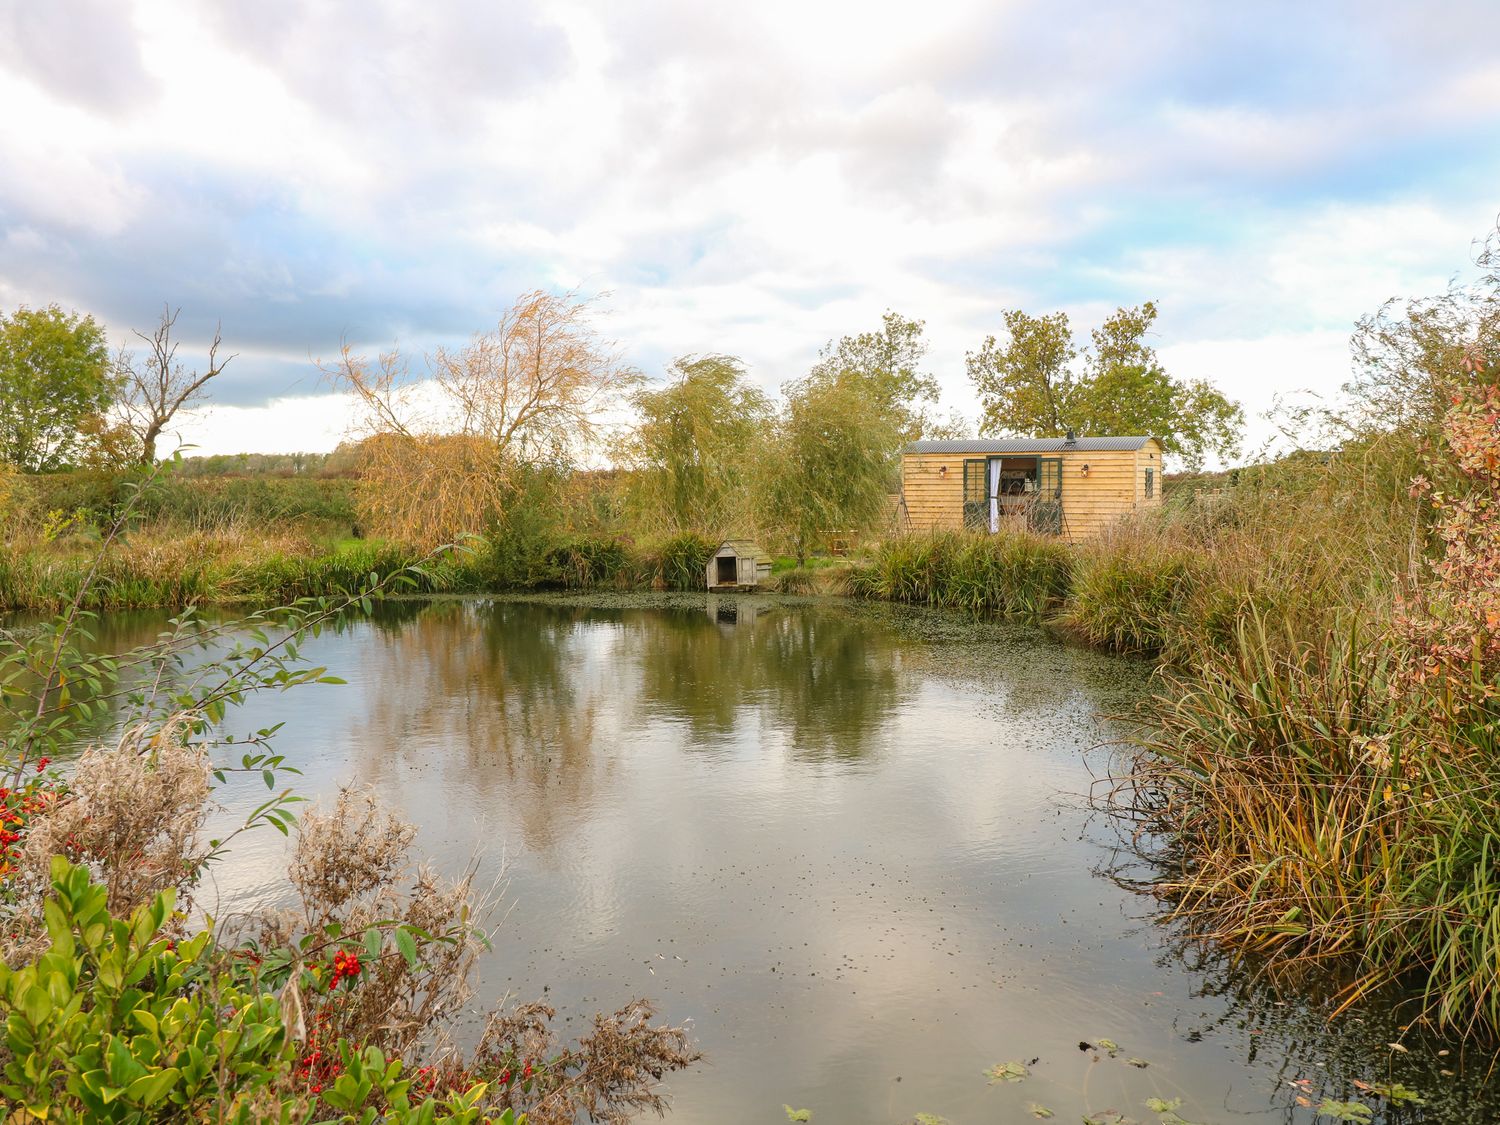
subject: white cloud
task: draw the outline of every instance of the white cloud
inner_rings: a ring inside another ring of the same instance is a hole
[[[280,397],[260,406],[210,406],[180,413],[159,446],[164,454],[182,448],[186,455],[195,456],[243,452],[285,453],[330,451],[352,432],[356,418],[353,400],[343,395]]]

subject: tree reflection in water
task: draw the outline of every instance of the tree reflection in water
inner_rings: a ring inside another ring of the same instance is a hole
[[[463,773],[466,786],[485,804],[504,805],[530,843],[542,849],[554,844],[573,816],[587,809],[612,761],[596,761],[593,751],[601,710],[607,708],[615,685],[583,674],[592,638],[578,627],[591,615],[584,608],[523,603],[457,600],[383,605],[376,612],[380,640],[362,655],[362,673],[374,686],[355,741],[363,779],[374,784],[403,764]]]
[[[745,724],[747,710],[765,709],[772,721],[767,724],[787,732],[793,753],[800,758],[858,759],[878,744],[887,720],[913,688],[899,676],[901,656],[894,639],[855,616],[829,607],[758,606],[752,599],[740,599],[738,605],[716,598],[706,611],[633,613],[631,624],[632,649],[641,671],[641,704],[686,721],[693,749],[712,749]]]

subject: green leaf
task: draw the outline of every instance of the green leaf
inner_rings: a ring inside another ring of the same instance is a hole
[[[19,1005],[22,1012],[33,1027],[40,1027],[54,1009],[54,1004],[44,989],[34,984],[26,988],[21,997]]]
[[[809,1122],[812,1117],[812,1111],[804,1108],[795,1110],[789,1105],[784,1105],[784,1110],[789,1122]]]
[[[181,1078],[181,1073],[177,1068],[173,1067],[141,1077],[130,1084],[125,1091],[127,1098],[148,1107],[162,1100]]]
[[[417,964],[417,948],[414,938],[406,927],[398,927],[394,932],[394,938],[396,946],[410,967],[415,968]]]
[[[1325,1117],[1352,1125],[1370,1125],[1373,1119],[1373,1110],[1370,1106],[1357,1102],[1346,1102],[1325,1097],[1315,1111],[1319,1118]]]
[[[990,1079],[991,1085],[998,1082],[1013,1083],[1018,1083],[1024,1080],[1029,1074],[1027,1066],[1015,1061],[1010,1061],[1003,1063],[995,1064],[984,1073]]]
[[[1389,1084],[1375,1083],[1368,1086],[1371,1092],[1396,1104],[1406,1104],[1421,1105],[1426,1104],[1424,1099],[1417,1091],[1398,1082]]]

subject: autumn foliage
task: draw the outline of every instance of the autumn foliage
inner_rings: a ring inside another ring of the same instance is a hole
[[[359,503],[372,531],[412,544],[433,545],[488,528],[500,518],[519,490],[518,479],[527,467],[573,465],[594,448],[610,416],[640,379],[594,328],[590,303],[572,294],[557,295],[538,290],[527,294],[502,313],[495,327],[456,349],[440,348],[424,359],[431,380],[414,381],[409,361],[397,350],[386,352],[373,362],[345,345],[337,362],[323,369],[335,385],[354,395],[362,410],[364,437]]]
[[[1475,350],[1464,364],[1471,378],[1450,387],[1450,406],[1444,417],[1441,437],[1447,470],[1440,483],[1420,477],[1413,488],[1427,497],[1435,513],[1434,536],[1440,551],[1423,579],[1403,606],[1398,621],[1414,651],[1413,677],[1422,681],[1441,680],[1447,699],[1478,706],[1497,699],[1500,676],[1500,363]]]

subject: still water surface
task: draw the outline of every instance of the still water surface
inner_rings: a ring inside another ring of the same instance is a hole
[[[690,1021],[707,1062],[672,1081],[676,1122],[784,1122],[783,1104],[812,1109],[817,1125],[906,1122],[920,1111],[965,1123],[1030,1121],[1033,1103],[1070,1122],[1111,1109],[1154,1123],[1146,1098],[1180,1099],[1188,1122],[1313,1121],[1296,1096],[1352,1095],[1349,1080],[1403,1079],[1431,1101],[1389,1121],[1487,1121],[1482,1066],[1420,1048],[1406,1057],[1384,1046],[1398,1029],[1375,1011],[1330,1026],[1320,1003],[1270,993],[1215,957],[1180,947],[1151,902],[1098,873],[1113,862],[1111,829],[1088,816],[1082,802],[1118,731],[1104,716],[1126,713],[1148,687],[1147,667],[1063,646],[1030,629],[975,625],[932,613],[807,600],[635,598],[401,601],[307,642],[306,656],[349,682],[257,698],[230,719],[236,731],[286,721],[277,748],[303,769],[299,790],[324,799],[345,783],[371,786],[419,827],[417,853],[454,872],[476,859],[484,879],[506,873],[505,916],[483,965],[480,997],[546,998],[580,1029],[590,1014],[648,995],[671,1022]],[[269,832],[240,842],[203,897],[223,910],[285,897],[283,841]],[[111,621],[111,644],[143,641],[161,621],[136,615]],[[228,790],[218,827],[234,825],[265,790]],[[989,1084],[983,1072],[1010,1059],[1029,1066],[1025,1082]],[[1103,1036],[1121,1045],[1118,1057],[1079,1048]]]

